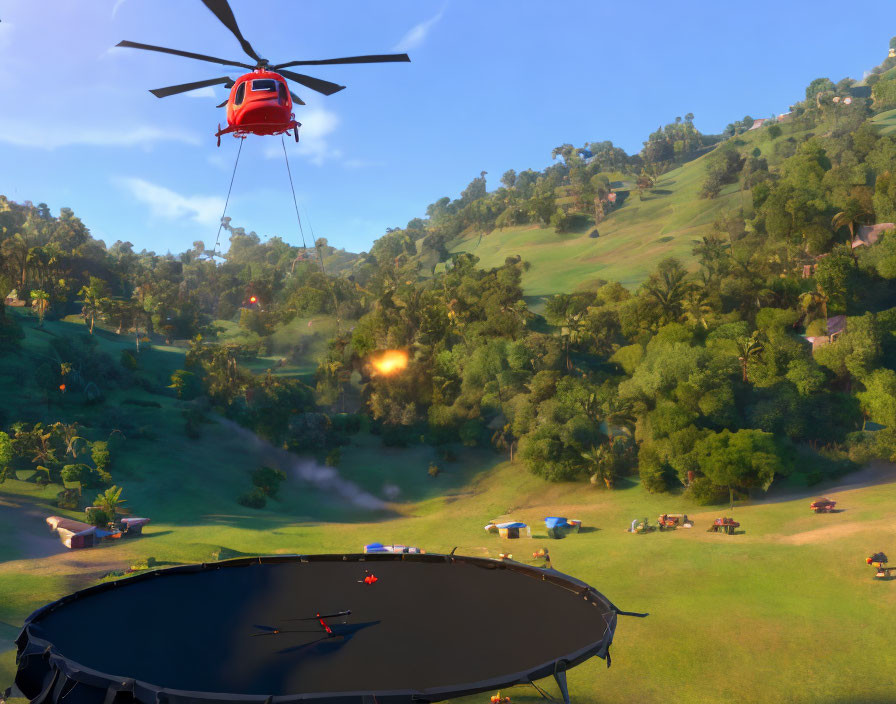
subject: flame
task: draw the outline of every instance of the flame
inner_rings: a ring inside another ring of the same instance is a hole
[[[257,302],[257,297],[255,296],[251,296],[249,300],[251,304],[252,303],[253,304]]]
[[[386,375],[394,374],[403,370],[407,367],[408,361],[408,356],[406,352],[399,350],[388,350],[370,361],[379,373]]]
[[[64,384],[60,384],[59,386],[59,390],[63,392],[66,390],[66,385]]]

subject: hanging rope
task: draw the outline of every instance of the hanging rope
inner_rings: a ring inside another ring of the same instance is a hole
[[[339,317],[339,308],[334,283],[327,277],[321,248],[318,244],[316,239],[313,240],[318,254],[319,262],[321,271],[325,279],[330,283],[331,293],[333,297],[334,313],[336,317],[337,329],[337,335],[341,330],[341,321]],[[298,206],[286,148],[284,138],[281,134],[281,143],[283,150],[287,170],[298,223],[303,244],[303,249],[307,251],[303,228]],[[308,222],[312,238],[314,238],[313,228],[312,227],[306,211],[306,218]]]
[[[223,212],[220,220],[219,229],[216,236],[215,246],[213,250],[214,254],[219,254],[218,250],[220,234],[224,224],[224,217],[225,217],[230,198],[243,143],[246,137],[241,137],[238,152],[233,171]]]
[[[291,188],[293,200],[301,237],[303,244],[303,249],[307,249],[305,241],[303,228],[300,216],[292,177],[288,157],[285,146],[285,140],[281,134],[281,144],[282,146]]]

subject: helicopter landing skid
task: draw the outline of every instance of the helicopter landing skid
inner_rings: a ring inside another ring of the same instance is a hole
[[[271,136],[290,133],[293,133],[296,143],[299,143],[299,128],[302,124],[293,120],[284,127],[279,129],[273,128],[269,123],[253,124],[245,124],[237,126],[230,126],[222,129],[219,123],[219,128],[215,135],[217,139],[217,146],[220,147],[221,143],[221,136],[225,134],[232,134],[237,138],[245,138],[248,134],[253,134],[265,136]]]

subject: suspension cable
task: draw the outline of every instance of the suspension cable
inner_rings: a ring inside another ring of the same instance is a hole
[[[219,240],[221,231],[223,229],[224,221],[231,194],[237,168],[243,144],[245,137],[240,137],[240,142],[237,156],[235,162],[233,171],[223,212],[220,220],[219,229],[216,236],[215,246],[213,252],[218,255]]]
[[[337,334],[341,331],[341,322],[339,316],[339,307],[334,283],[327,275],[324,264],[322,250],[315,238],[314,243],[318,255],[321,272],[325,279],[330,285],[331,293],[333,298],[334,310],[334,314],[336,318]],[[297,219],[303,244],[303,249],[307,251],[303,228],[296,197],[293,179],[292,179],[288,156],[285,145],[285,139],[281,134],[281,143],[283,150],[285,160]],[[306,214],[312,238],[314,238],[313,228],[311,228],[311,223]]]
[[[288,156],[285,146],[285,140],[281,134],[281,143],[283,150],[290,185],[296,214],[301,237],[303,245],[303,249],[307,250],[301,218],[299,214],[299,210],[289,163]]]
[[[310,230],[312,239],[314,240],[316,249],[318,253],[320,262],[321,270],[326,277],[326,273],[323,260],[321,248],[317,246],[317,240],[314,234],[313,227],[309,217],[307,209],[305,209],[305,217]]]

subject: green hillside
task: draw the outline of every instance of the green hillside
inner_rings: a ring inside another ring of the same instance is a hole
[[[876,125],[878,129],[878,133],[884,135],[888,135],[896,133],[896,109],[892,109],[878,114],[872,119],[872,123]]]
[[[579,232],[558,234],[552,229],[526,226],[494,231],[484,236],[472,235],[454,244],[452,251],[472,253],[480,258],[480,265],[486,268],[500,266],[506,257],[519,255],[531,266],[522,278],[526,295],[543,296],[577,289],[597,280],[618,281],[631,288],[638,285],[662,258],[673,256],[686,261],[691,260],[692,241],[721,214],[740,207],[749,201],[749,193],[742,195],[736,185],[728,186],[721,196],[712,200],[699,199],[705,156],[663,175],[641,201],[633,191],[623,205],[597,226],[599,238],[589,238],[590,226]]]
[[[646,189],[641,199],[633,182],[614,183],[614,190],[626,198],[596,227],[599,237],[589,237],[594,228],[592,218],[575,232],[559,233],[552,228],[528,225],[498,229],[484,235],[477,231],[468,232],[451,244],[451,252],[468,252],[480,258],[479,265],[486,268],[500,266],[507,257],[519,256],[530,265],[522,280],[526,296],[539,297],[586,288],[597,281],[617,281],[630,288],[638,286],[662,259],[676,256],[692,271],[697,265],[692,252],[694,240],[707,233],[718,218],[742,212],[745,218],[753,215],[751,192],[738,183],[727,184],[716,198],[708,199],[700,196],[711,152],[660,175],[652,188]],[[746,132],[728,140],[744,155],[757,149],[773,169],[782,159],[776,147],[779,142],[796,142],[806,137],[809,130],[790,124],[783,124],[781,137],[773,138],[765,128]]]

